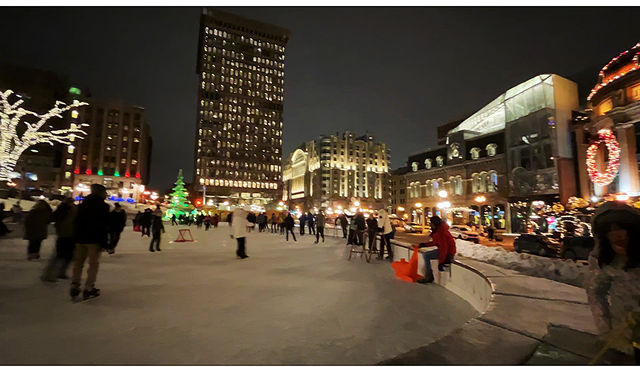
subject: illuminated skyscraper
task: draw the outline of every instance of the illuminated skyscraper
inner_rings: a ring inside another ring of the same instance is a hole
[[[289,30],[216,10],[204,9],[200,21],[197,69],[199,80],[194,162],[194,183],[206,192],[205,206],[224,202],[262,205],[279,198],[281,190],[281,173],[285,46],[289,38]]]

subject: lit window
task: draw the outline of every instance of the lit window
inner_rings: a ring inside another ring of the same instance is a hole
[[[425,159],[424,164],[425,162],[425,168],[427,169],[431,169],[432,167],[432,160],[430,158],[426,158],[428,159]]]
[[[72,154],[74,152],[75,148],[73,145],[69,145],[67,149],[68,153]]]
[[[630,92],[631,99],[636,101],[640,100],[640,84],[636,84],[630,88],[631,90],[631,94]]]
[[[72,165],[73,161],[72,163],[72,159],[67,159],[66,162],[67,165]]]
[[[597,115],[599,116],[603,115],[611,110],[613,106],[611,98],[608,98],[600,103],[597,107]]]
[[[72,110],[71,114],[72,118],[76,119],[76,117],[77,119],[79,114],[77,110]]]
[[[486,148],[488,157],[489,156],[492,157],[496,155],[497,148],[497,144],[493,143],[489,143]]]
[[[475,147],[470,150],[471,158],[472,160],[476,160],[479,159],[481,149],[477,147]]]
[[[71,172],[65,172],[65,178],[68,179],[71,177]]]
[[[436,158],[436,162],[438,167],[442,167],[444,163],[444,159],[443,156],[437,156]]]

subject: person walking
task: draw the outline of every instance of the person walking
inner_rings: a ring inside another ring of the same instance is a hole
[[[640,241],[638,228],[640,227],[640,211],[623,203],[606,202],[597,209],[592,221],[592,228],[596,244],[588,259],[588,271],[586,275],[585,287],[592,314],[598,331],[608,346],[635,359],[635,364],[640,364]]]
[[[109,213],[108,225],[109,231],[109,246],[107,250],[109,254],[115,254],[115,249],[119,241],[122,232],[126,224],[126,220],[127,216],[125,211],[122,208],[119,203],[115,203],[114,210]]]
[[[151,209],[147,208],[141,215],[140,222],[142,233],[141,237],[145,237],[143,236],[146,235],[150,238],[150,229],[152,222],[152,213]]]
[[[138,211],[132,220],[133,222],[134,231],[140,231],[141,231],[141,221],[142,213],[139,211]],[[138,229],[136,230],[136,226]]]
[[[303,212],[301,216],[299,218],[299,232],[301,236],[305,234],[305,228],[307,221],[307,215]]]
[[[346,214],[342,213],[335,221],[335,225],[339,224],[341,227],[343,235],[343,238],[346,239],[347,237],[349,222],[347,217]]]
[[[431,283],[435,280],[431,266],[431,260],[438,259],[439,264],[438,267],[439,271],[444,271],[443,265],[452,261],[456,251],[456,246],[454,238],[449,231],[449,225],[437,216],[433,216],[430,218],[431,230],[431,241],[426,243],[421,243],[418,245],[414,245],[414,247],[429,247],[433,246],[437,247],[436,249],[422,253],[425,264],[425,277],[417,281],[420,283]]]
[[[0,236],[3,236],[11,232],[5,224],[3,220],[4,220],[5,216],[5,203],[3,202],[1,203],[0,204]]]
[[[208,214],[206,217],[205,215],[203,222],[205,227],[205,231],[208,231],[211,225],[211,218]]]
[[[358,211],[355,216],[354,219],[356,227],[355,236],[356,234],[357,240],[357,245],[363,246],[364,249],[364,233],[366,230],[366,222],[364,216],[362,212]]]
[[[385,209],[380,209],[378,213],[380,218],[378,225],[382,234],[380,246],[379,259],[384,259],[384,251],[385,245],[387,250],[387,255],[386,259],[393,261],[393,254],[391,244],[391,240],[393,236],[393,227],[390,220],[388,213]]]
[[[11,211],[13,218],[13,223],[17,223],[20,222],[22,214],[22,209],[20,205],[20,201],[19,200],[12,206]]]
[[[278,222],[280,230],[280,234],[283,235],[285,234],[285,221],[287,214],[286,214],[283,212],[282,212],[279,217],[279,221]]]
[[[99,296],[101,291],[95,287],[99,264],[99,257],[101,253],[101,249],[108,248],[108,226],[109,206],[103,201],[107,198],[107,193],[104,186],[97,184],[91,184],[91,194],[86,197],[78,207],[77,214],[74,226],[76,245],[74,257],[73,273],[70,294],[74,300],[80,295],[80,287],[84,263],[87,258],[89,265],[83,295],[84,299]]]
[[[249,257],[246,253],[246,238],[248,231],[249,222],[247,219],[248,213],[241,208],[236,208],[233,213],[233,220],[231,225],[232,233],[232,238],[236,239],[237,243],[237,247],[236,254],[239,259],[245,259]]]
[[[55,254],[51,259],[48,265],[45,269],[41,278],[44,281],[49,281],[53,282],[57,279],[67,279],[67,270],[73,259],[75,243],[74,238],[74,223],[76,218],[77,210],[73,198],[66,197],[58,206],[51,216],[51,221],[55,223],[57,237],[56,241]]]
[[[28,240],[28,260],[36,260],[40,258],[40,250],[42,241],[48,237],[48,225],[52,211],[50,205],[43,200],[38,200],[31,210],[28,213],[24,222],[24,239]]]
[[[378,223],[377,219],[376,219],[374,214],[371,214],[366,220],[368,240],[369,249],[373,251],[375,251],[377,247],[376,245],[377,233],[379,232]]]
[[[176,215],[174,214],[172,214],[171,220],[171,224],[172,226],[177,225],[178,225]],[[200,225],[197,226],[200,227]]]
[[[160,246],[161,237],[161,233],[165,233],[165,229],[162,221],[162,217],[158,216],[153,216],[153,220],[151,230],[152,234],[152,238],[149,247],[149,251],[154,252],[154,248],[153,246],[155,242],[155,251],[161,251]]]
[[[276,233],[277,229],[277,219],[275,213],[272,213],[272,215],[269,221],[271,232],[272,233]]]
[[[212,224],[214,228],[217,228],[220,220],[220,216],[216,213],[212,218]]]
[[[162,218],[163,214],[161,207],[158,203],[155,209],[154,208],[153,214],[154,216],[158,216]]]
[[[308,212],[307,215],[307,224],[309,228],[309,234],[313,234],[314,235],[316,234],[315,227],[315,222],[314,215],[310,212]]]
[[[325,220],[324,212],[320,211],[316,216],[315,218],[316,232],[316,239],[315,244],[318,244],[320,235],[322,238],[322,242],[325,242],[324,234]]]
[[[294,241],[297,241],[295,235],[293,231],[294,225],[294,220],[290,212],[285,219],[284,222],[284,226],[286,233],[286,239],[288,242],[289,234],[290,232],[292,236]]]

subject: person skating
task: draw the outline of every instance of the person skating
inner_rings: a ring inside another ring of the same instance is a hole
[[[220,220],[220,216],[216,213],[212,218],[212,224],[214,228],[217,228]]]
[[[75,243],[74,238],[74,224],[77,212],[77,208],[74,204],[74,199],[67,197],[61,202],[51,216],[51,221],[55,223],[57,237],[56,241],[55,254],[51,259],[48,265],[45,269],[41,278],[44,281],[56,281],[56,279],[68,279],[67,270],[73,259]]]
[[[364,233],[366,230],[366,223],[364,215],[362,212],[358,211],[354,217],[355,224],[356,226],[355,235],[357,238],[357,244],[364,247]]]
[[[347,217],[346,214],[342,213],[338,218],[336,218],[335,222],[336,226],[338,223],[341,227],[343,235],[343,238],[346,239],[347,237],[349,222]]]
[[[165,233],[165,229],[162,221],[162,217],[158,216],[153,216],[153,220],[151,230],[152,234],[152,238],[149,247],[149,251],[154,252],[154,248],[153,246],[155,242],[155,251],[161,251],[160,246],[161,237],[161,233]]]
[[[386,246],[388,255],[386,259],[393,260],[393,254],[391,245],[391,241],[393,234],[393,229],[388,213],[385,209],[380,209],[378,213],[380,218],[378,225],[382,234],[380,245],[379,259],[384,259],[384,251]]]
[[[22,207],[20,206],[20,202],[19,200],[12,206],[11,210],[13,218],[13,223],[17,223],[20,222],[22,214]]]
[[[374,214],[371,214],[366,220],[367,231],[369,248],[373,251],[377,251],[376,241],[379,230],[378,226],[378,222]]]
[[[108,228],[109,226],[109,247],[106,251],[110,254],[115,253],[115,249],[119,241],[122,232],[126,224],[126,220],[127,216],[125,211],[122,208],[119,203],[115,203],[114,210],[109,213]]]
[[[309,230],[309,234],[311,234],[316,235],[315,226],[315,222],[314,215],[310,212],[308,212],[307,215],[307,223]]]
[[[280,234],[283,235],[285,234],[285,224],[284,224],[287,214],[286,214],[283,212],[282,212],[279,217],[279,221],[278,222],[280,230]]]
[[[138,228],[138,230],[141,231],[141,226],[140,221],[141,223],[142,212],[138,211],[132,220],[134,229],[134,231],[137,226]]]
[[[11,232],[8,228],[3,221],[6,215],[5,214],[5,203],[3,202],[1,203],[0,204],[0,236],[3,236]]]
[[[246,236],[248,231],[249,221],[246,219],[248,215],[242,208],[236,208],[233,213],[233,220],[231,224],[232,230],[232,238],[236,239],[237,243],[237,247],[236,254],[238,258],[243,259],[248,258],[246,251]]]
[[[174,214],[172,214],[171,221],[172,226],[177,225],[178,225],[176,215]],[[199,228],[199,225],[198,226]]]
[[[432,283],[434,280],[433,272],[430,263],[432,259],[438,259],[439,263],[438,268],[441,272],[443,269],[443,264],[451,262],[456,252],[456,246],[454,238],[449,231],[449,225],[437,216],[433,216],[430,218],[431,230],[431,235],[432,241],[425,243],[421,243],[418,245],[414,245],[414,247],[428,247],[435,246],[438,248],[423,253],[423,256],[425,264],[425,277],[417,281],[420,283]]]
[[[289,213],[285,219],[284,221],[284,225],[286,233],[286,239],[288,242],[289,234],[290,232],[292,236],[294,241],[297,241],[294,232],[293,233],[294,223],[295,223],[292,215]]]
[[[140,220],[141,229],[142,233],[141,237],[145,237],[143,236],[146,235],[150,238],[150,229],[152,222],[152,217],[153,217],[151,209],[147,208],[141,215]]]
[[[319,237],[321,236],[322,238],[322,242],[325,242],[324,233],[325,219],[324,212],[320,210],[319,214],[317,214],[315,218],[316,232],[316,239],[315,243],[316,245],[319,241]]]
[[[27,260],[35,260],[40,258],[40,250],[42,241],[48,237],[48,225],[52,211],[50,205],[43,200],[38,200],[31,210],[28,213],[24,222],[24,239],[28,240]]]
[[[203,222],[205,227],[205,231],[208,231],[211,225],[211,217],[208,215],[204,217]]]
[[[271,232],[272,233],[276,233],[277,229],[277,219],[275,213],[272,213],[272,215],[269,221]]]
[[[305,230],[307,219],[307,215],[303,212],[301,216],[299,218],[299,232],[301,236],[305,234]]]
[[[76,219],[74,225],[74,229],[76,245],[75,249],[72,281],[71,285],[70,294],[74,300],[80,295],[80,287],[84,263],[87,258],[89,265],[83,295],[84,299],[99,296],[100,290],[95,287],[99,264],[99,257],[103,248],[108,248],[108,226],[109,206],[103,201],[107,198],[107,193],[104,186],[97,184],[91,184],[91,194],[86,197],[78,207]]]

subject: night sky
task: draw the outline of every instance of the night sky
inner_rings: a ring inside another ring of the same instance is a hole
[[[640,41],[638,28],[639,8],[410,8],[222,7],[227,11],[291,29],[291,38],[286,51],[285,72],[284,153],[288,154],[298,145],[319,135],[349,129],[359,134],[368,131],[391,147],[393,169],[404,165],[408,155],[435,145],[436,126],[471,114],[509,88],[537,74],[554,73],[586,82],[582,87],[590,89],[598,70],[613,57]],[[192,173],[197,87],[195,70],[200,8],[68,8],[2,8],[0,27],[0,60],[67,74],[72,82],[90,91],[94,97],[115,97],[146,108],[146,116],[152,128],[153,144],[151,186],[163,190],[171,186],[180,167],[189,181]]]

